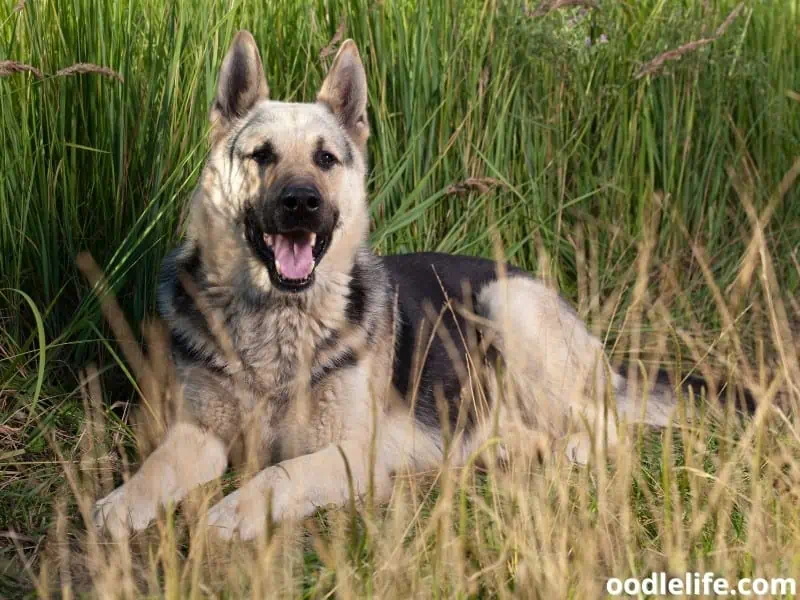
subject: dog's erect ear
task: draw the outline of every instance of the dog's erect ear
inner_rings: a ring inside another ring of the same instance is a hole
[[[362,147],[368,138],[369,130],[367,115],[367,84],[365,71],[356,44],[349,38],[340,47],[333,64],[324,81],[318,95],[318,101],[328,105],[354,141]]]
[[[217,95],[210,116],[213,126],[212,138],[216,138],[225,132],[235,120],[245,115],[257,101],[268,98],[269,91],[260,55],[253,36],[247,31],[242,30],[236,34],[223,61],[217,85]]]

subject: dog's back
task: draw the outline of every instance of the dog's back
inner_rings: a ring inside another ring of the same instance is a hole
[[[541,431],[557,437],[590,423],[591,436],[599,442],[616,441],[616,419],[662,426],[668,423],[677,398],[673,387],[659,378],[647,393],[632,394],[626,380],[608,364],[600,341],[592,335],[571,306],[552,290],[520,268],[481,258],[434,253],[416,253],[381,257],[396,301],[395,346],[392,379],[394,387],[411,405],[418,425],[437,432],[441,427],[441,410],[446,409],[451,432],[458,426],[466,439],[485,436],[487,415],[496,409],[507,427]],[[568,450],[572,458],[585,463],[590,450],[586,434]],[[503,406],[494,406],[503,394]],[[483,407],[476,400],[476,395],[482,395]]]
[[[393,365],[393,387],[412,404],[418,425],[437,430],[441,427],[440,412],[446,407],[450,430],[460,424],[466,440],[486,427],[502,384],[497,382],[499,364],[513,386],[514,402],[499,408],[504,419],[557,434],[566,432],[570,419],[597,419],[597,404],[606,388],[602,348],[570,306],[556,293],[518,267],[481,258],[434,253],[419,253],[382,257],[396,299],[395,354]]]

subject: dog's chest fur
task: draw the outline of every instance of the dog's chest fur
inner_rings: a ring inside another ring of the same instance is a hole
[[[368,337],[366,323],[353,323],[353,276],[342,274],[325,277],[314,294],[256,299],[227,288],[216,288],[205,279],[202,261],[189,252],[171,254],[164,261],[159,297],[160,311],[169,324],[172,337],[173,354],[179,364],[202,368],[206,376],[228,391],[225,410],[237,412],[240,424],[255,423],[266,432],[281,429],[278,424],[296,417],[298,398],[310,401],[303,405],[319,428],[329,431],[338,428],[337,418],[325,412],[340,399],[342,374],[352,377],[352,370],[364,356]],[[185,401],[196,419],[214,428],[214,422],[206,416],[219,413],[223,408],[210,406],[189,396]],[[187,290],[187,276],[194,291]],[[343,411],[337,407],[333,412],[338,416]]]
[[[346,323],[345,313],[347,286],[327,283],[329,290],[317,298],[304,298],[288,297],[275,299],[264,305],[252,305],[238,298],[232,298],[220,309],[226,314],[224,331],[230,335],[233,350],[241,364],[227,366],[232,375],[240,369],[249,386],[258,390],[258,395],[280,410],[289,397],[311,392],[314,377],[341,348],[339,342]]]
[[[296,303],[277,303],[269,310],[255,311],[242,318],[241,311],[238,318],[230,321],[233,345],[249,376],[254,377],[254,382],[267,389],[274,386],[284,384],[298,377],[318,360],[316,349],[337,330],[336,319],[323,320],[310,315]]]
[[[243,423],[251,422],[255,427],[258,446],[271,448],[271,462],[319,449],[336,437],[341,430],[341,373],[333,372],[322,380],[319,376],[343,349],[331,345],[331,340],[340,337],[344,302],[338,294],[327,294],[327,310],[320,315],[297,302],[272,307],[269,311],[249,313],[244,318],[240,315],[231,331],[234,347],[242,362],[245,388],[236,398]]]

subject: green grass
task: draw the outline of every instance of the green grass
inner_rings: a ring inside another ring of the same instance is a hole
[[[382,1],[368,8],[356,1],[189,2],[29,1],[20,10],[9,0],[0,4],[0,59],[32,65],[45,76],[20,73],[0,78],[0,532],[16,531],[22,539],[0,538],[0,596],[30,589],[33,574],[59,586],[53,555],[57,498],[66,498],[70,527],[82,527],[54,447],[68,460],[80,460],[86,429],[77,373],[91,361],[100,367],[108,404],[135,400],[125,365],[73,260],[87,249],[104,268],[130,321],[136,325],[152,312],[158,262],[180,236],[181,215],[206,153],[207,116],[223,54],[235,30],[249,28],[259,43],[273,98],[311,100],[332,57],[319,57],[342,22],[361,50],[370,82],[370,201],[373,240],[381,254],[428,249],[492,256],[497,235],[509,258],[548,279],[576,304],[620,360],[658,357],[671,366],[734,373],[741,381],[766,386],[777,373],[796,386],[800,283],[800,197],[796,184],[780,192],[780,181],[794,166],[800,146],[800,2],[747,2],[722,37],[641,79],[634,78],[642,65],[668,50],[714,33],[736,2],[602,1],[600,11],[563,10],[536,17],[520,1]],[[800,482],[797,435],[786,425],[738,441],[713,429],[680,433],[674,448],[657,438],[612,474],[613,490],[589,472],[564,477],[564,465],[492,494],[484,481],[468,483],[470,535],[453,538],[462,515],[438,494],[420,519],[398,533],[401,551],[387,559],[373,535],[398,528],[390,516],[367,522],[346,549],[330,548],[330,557],[306,543],[298,563],[285,552],[281,582],[294,583],[310,597],[335,587],[341,595],[422,593],[432,585],[443,595],[503,596],[522,586],[579,598],[597,591],[568,564],[622,576],[657,563],[678,570],[715,565],[730,572],[799,572],[800,524],[788,508]],[[169,585],[192,586],[192,578],[169,584],[168,549],[142,579],[153,595],[169,595]],[[130,441],[125,409],[109,411],[108,439]],[[108,67],[123,80],[101,73],[55,75],[76,62]],[[525,490],[542,502],[535,526],[527,521],[533,509],[505,490]],[[731,488],[731,500],[709,501],[720,485]],[[788,496],[774,493],[772,480],[787,481]],[[764,216],[762,241],[749,211]],[[709,522],[693,533],[691,523],[707,513]],[[710,475],[709,481],[686,472],[686,464]],[[391,567],[370,575],[383,558]],[[540,540],[549,522],[554,538]],[[231,575],[229,590],[245,585]]]

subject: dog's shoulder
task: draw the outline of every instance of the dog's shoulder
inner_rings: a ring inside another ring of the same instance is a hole
[[[183,291],[179,278],[179,269],[184,269],[183,264],[187,264],[191,267],[199,268],[199,253],[195,254],[189,261],[185,260],[187,252],[184,245],[179,245],[168,252],[162,260],[158,276],[157,291],[157,307],[159,315],[167,321],[171,320],[181,303]],[[190,267],[186,272],[192,272]]]
[[[159,315],[166,323],[169,329],[174,359],[184,363],[200,364],[214,372],[223,372],[226,363],[220,355],[206,317],[199,306],[195,295],[202,289],[204,282],[203,266],[199,249],[185,242],[169,252],[162,261],[158,279],[157,296],[157,307]]]
[[[158,277],[157,296],[157,308],[161,318],[170,323],[182,317],[190,317],[200,312],[192,295],[202,288],[204,281],[203,268],[199,249],[188,243],[183,243],[169,252],[162,261]]]
[[[384,309],[387,303],[389,286],[389,275],[380,258],[369,251],[366,247],[362,247],[355,256],[350,270],[345,313],[346,319],[350,327],[362,327],[368,330],[375,326],[375,320],[385,316]]]

